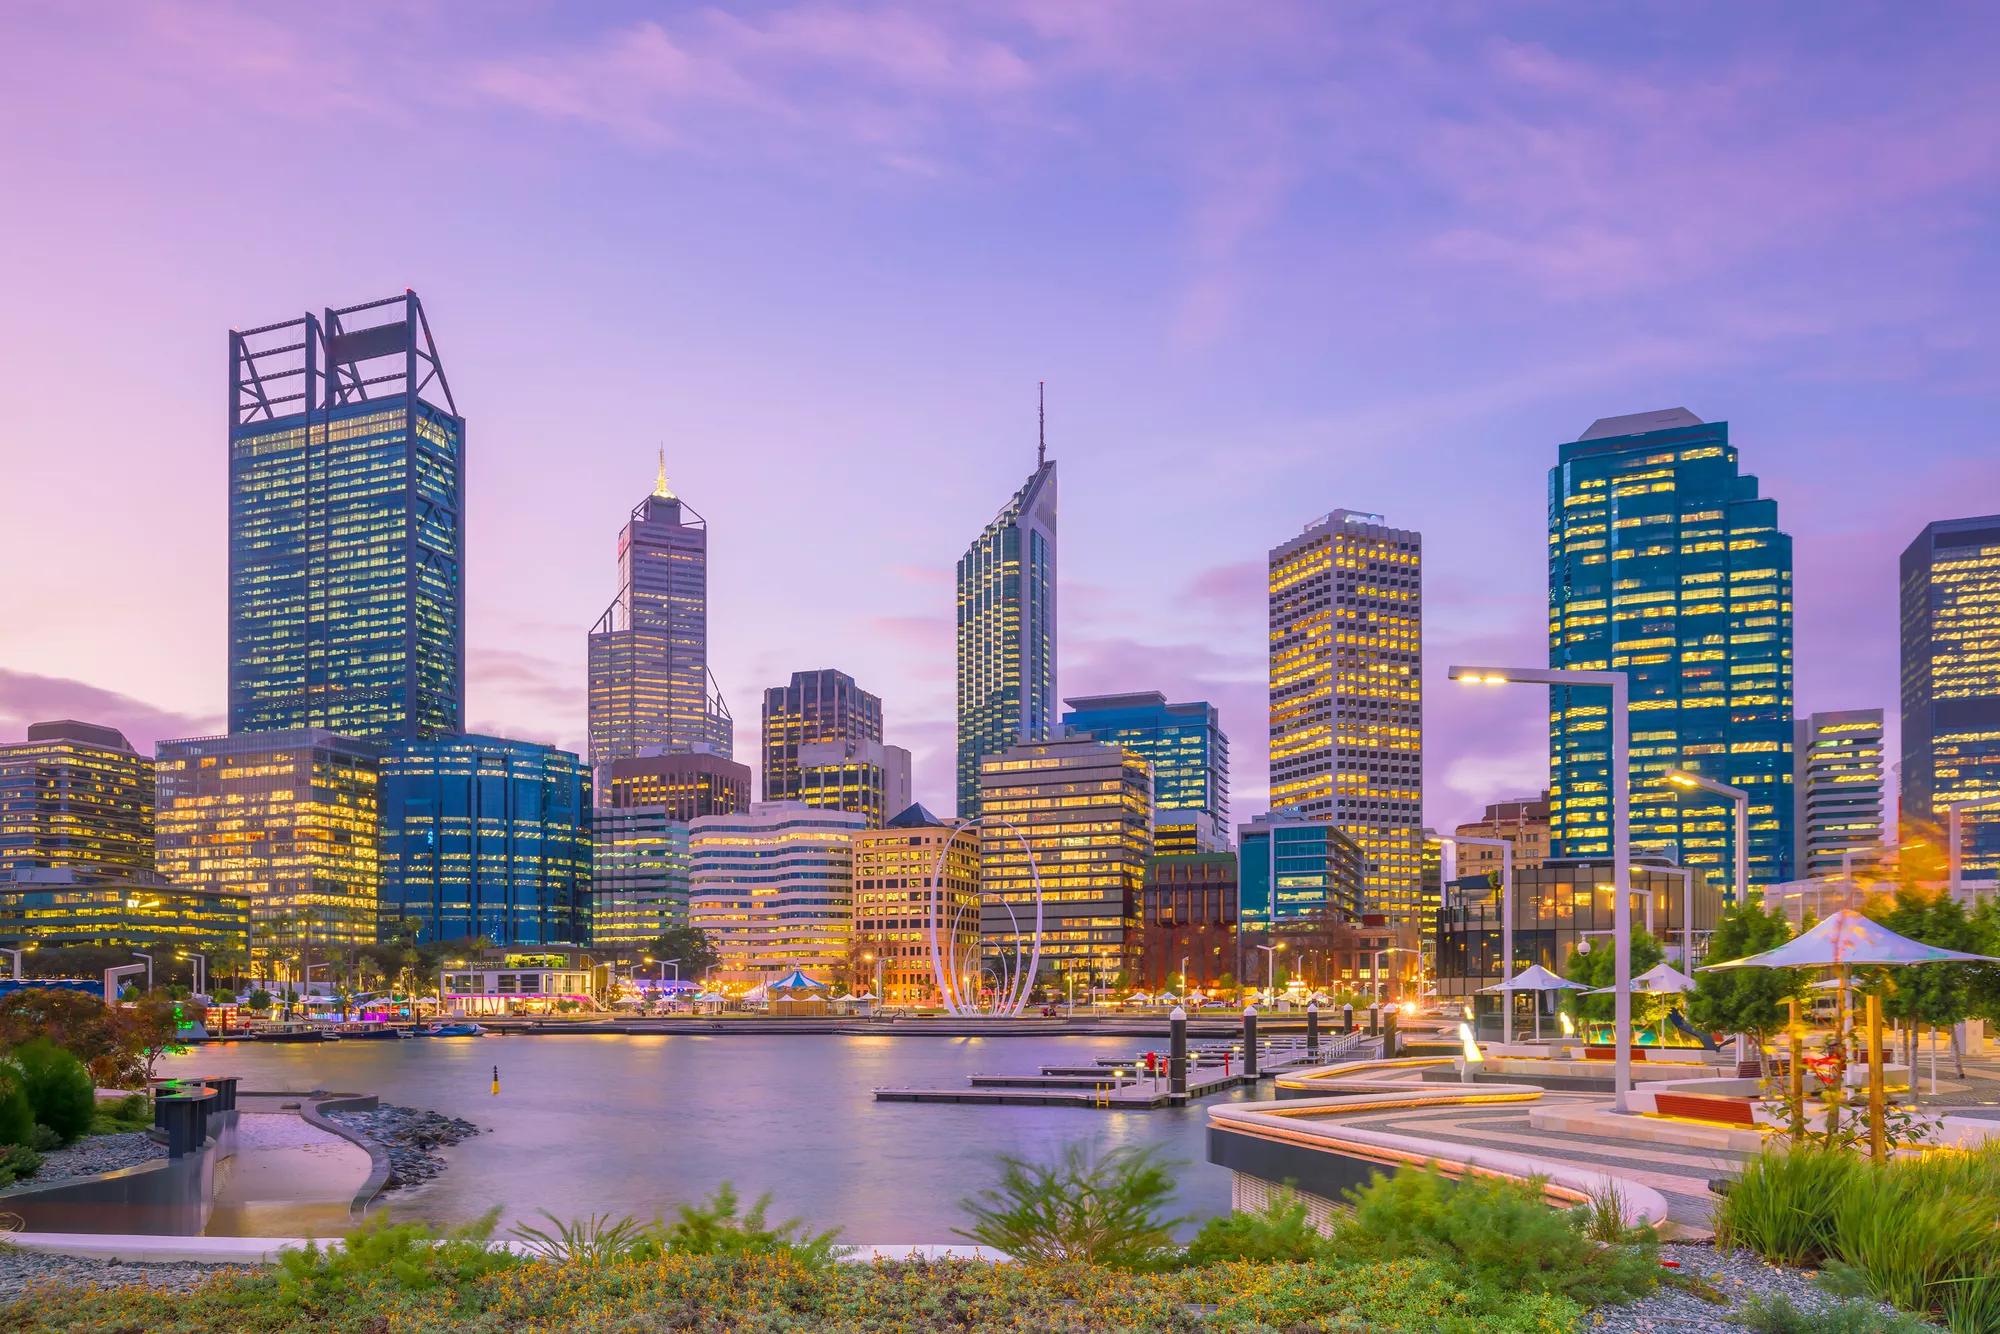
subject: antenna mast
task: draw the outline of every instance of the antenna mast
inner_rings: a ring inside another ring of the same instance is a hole
[[[1046,464],[1046,423],[1045,400],[1045,380],[1038,380],[1038,468]]]

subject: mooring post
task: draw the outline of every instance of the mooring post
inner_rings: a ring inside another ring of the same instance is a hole
[[[1184,1008],[1177,1006],[1170,1012],[1170,1051],[1169,1055],[1170,1093],[1175,1098],[1185,1098],[1188,1092],[1188,1068],[1187,1017]]]
[[[1254,1004],[1245,1006],[1243,1022],[1244,1046],[1245,1051],[1244,1064],[1244,1075],[1253,1082],[1258,1078],[1259,1069],[1257,1041],[1257,1011]]]
[[[1317,1062],[1319,1047],[1319,1014],[1316,1002],[1309,1002],[1306,1013],[1306,1053],[1308,1062]]]

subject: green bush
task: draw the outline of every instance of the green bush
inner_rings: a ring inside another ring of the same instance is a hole
[[[356,1293],[370,1290],[392,1296],[420,1292],[440,1287],[458,1289],[520,1262],[515,1255],[488,1244],[498,1215],[497,1208],[471,1224],[442,1233],[421,1222],[392,1223],[380,1214],[347,1234],[339,1248],[323,1248],[310,1241],[303,1249],[282,1251],[273,1281],[278,1304],[312,1313],[336,1309]]]
[[[11,1185],[17,1180],[31,1176],[38,1170],[42,1162],[41,1154],[31,1147],[24,1145],[11,1145],[0,1148],[0,1187]]]
[[[1836,1205],[1867,1165],[1849,1153],[1767,1148],[1732,1182],[1712,1218],[1717,1246],[1750,1249],[1771,1262],[1793,1266],[1817,1266],[1829,1255]]]
[[[662,1236],[667,1250],[679,1255],[707,1255],[788,1254],[809,1268],[818,1268],[840,1258],[845,1250],[837,1243],[838,1229],[808,1234],[799,1220],[787,1220],[773,1226],[765,1221],[770,1195],[761,1196],[746,1213],[738,1215],[740,1201],[731,1183],[724,1181],[707,1202],[677,1206],[675,1221],[666,1227]]]
[[[17,1046],[12,1057],[23,1074],[23,1083],[36,1121],[54,1132],[65,1145],[89,1132],[95,1107],[95,1085],[87,1070],[74,1055],[44,1037]]]
[[[1207,1220],[1188,1246],[1183,1259],[1186,1265],[1196,1267],[1231,1261],[1290,1262],[1310,1261],[1330,1254],[1330,1240],[1310,1224],[1307,1207],[1289,1187],[1281,1189],[1261,1211],[1233,1213]]]
[[[1730,1319],[1756,1334],[1920,1334],[1927,1326],[1906,1316],[1885,1314],[1873,1303],[1852,1299],[1815,1311],[1803,1310],[1784,1295],[1750,1294],[1739,1305]]]
[[[1037,1165],[1009,1155],[1000,1155],[1001,1177],[996,1185],[960,1202],[973,1221],[971,1229],[953,1229],[960,1236],[996,1248],[1021,1261],[1033,1264],[1092,1264],[1133,1271],[1163,1268],[1178,1259],[1172,1231],[1183,1220],[1164,1212],[1175,1191],[1169,1167],[1146,1149],[1118,1149],[1094,1158],[1085,1144],[1071,1143],[1056,1162]]]
[[[100,1100],[95,1104],[92,1134],[114,1134],[145,1130],[151,1127],[154,1122],[151,1099],[146,1093],[134,1093],[115,1100]]]
[[[27,1146],[31,1144],[35,1123],[34,1111],[26,1089],[26,1077],[20,1066],[5,1056],[0,1056],[0,1148],[12,1145]]]

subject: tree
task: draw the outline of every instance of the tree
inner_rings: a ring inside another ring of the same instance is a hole
[[[1803,980],[1796,969],[1747,968],[1698,972],[1689,1007],[1690,1022],[1701,1029],[1749,1035],[1761,1050],[1768,1036],[1782,1028],[1787,1019],[1785,1002],[1802,996]],[[1781,912],[1763,907],[1761,896],[1755,895],[1724,911],[1709,942],[1708,958],[1713,962],[1723,962],[1765,952],[1788,941],[1793,933]]]
[[[1612,941],[1594,942],[1587,952],[1581,948],[1572,952],[1563,969],[1562,976],[1591,988],[1608,987],[1614,982],[1616,959]],[[1574,991],[1566,991],[1562,1002],[1564,1009],[1580,1020],[1610,1021],[1615,1014],[1614,996],[1586,996]],[[1630,973],[1636,976],[1662,961],[1665,953],[1661,943],[1641,927],[1634,927],[1630,939]]]
[[[96,1085],[133,1088],[149,1078],[158,1055],[172,1047],[178,1036],[178,1017],[199,1020],[200,1008],[157,992],[146,994],[131,1006],[108,1006],[98,997],[88,993],[48,988],[27,988],[0,999],[0,1048],[14,1048],[41,1036],[82,1060]]]
[[[1973,973],[1985,966],[1965,964],[1932,964],[1872,971],[1881,985],[1885,1018],[1952,1030],[1951,1050],[1960,1079],[1964,1076],[1955,1026],[1973,1014]],[[1893,900],[1868,904],[1867,914],[1897,933],[1926,944],[1966,952],[1980,952],[1978,932],[1960,904],[1947,894],[1907,888],[1899,890]]]
[[[698,979],[720,962],[721,956],[714,947],[707,932],[697,927],[683,924],[670,927],[648,945],[647,952],[652,958],[660,960],[678,960],[679,976],[690,980]]]

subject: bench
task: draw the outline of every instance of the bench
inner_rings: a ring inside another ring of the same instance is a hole
[[[1757,1126],[1753,1106],[1747,1099],[1705,1094],[1687,1094],[1660,1092],[1653,1095],[1657,1114],[1749,1128]]]
[[[1590,1061],[1614,1061],[1616,1056],[1616,1047],[1611,1045],[1588,1045],[1583,1048],[1584,1058]],[[1645,1048],[1635,1044],[1630,1051],[1631,1059],[1635,1061],[1643,1061],[1647,1059]]]

